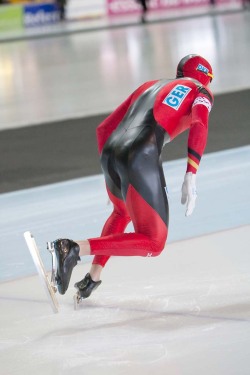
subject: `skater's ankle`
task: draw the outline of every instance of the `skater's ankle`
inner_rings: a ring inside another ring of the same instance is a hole
[[[91,267],[90,272],[89,271],[92,280],[95,282],[101,281],[100,280],[101,274],[103,267],[97,264],[93,264]]]
[[[80,254],[79,252],[80,257],[82,256],[91,255],[91,251],[89,241],[87,240],[81,240],[77,241],[77,242],[80,248]]]
[[[90,271],[89,273],[91,277],[92,281],[96,282],[100,281],[100,274],[98,273],[92,272]]]

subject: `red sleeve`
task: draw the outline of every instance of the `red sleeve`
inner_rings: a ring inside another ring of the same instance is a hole
[[[208,127],[209,113],[211,109],[212,105],[210,100],[204,95],[200,94],[195,100],[192,107],[192,117],[190,129],[188,139],[188,151],[187,172],[196,173],[199,166],[200,161],[205,149],[207,141],[208,131]]]

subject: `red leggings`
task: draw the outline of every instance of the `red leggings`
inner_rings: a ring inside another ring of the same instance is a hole
[[[104,226],[101,237],[97,238],[88,239],[91,249],[91,255],[95,255],[93,264],[98,264],[104,267],[110,256],[141,256],[145,257],[158,256],[164,248],[167,237],[168,230],[166,225],[159,215],[139,194],[132,185],[129,185],[126,198],[126,202],[116,197],[107,188],[110,199],[114,205],[114,209]],[[135,233],[123,233],[131,219],[134,226]]]

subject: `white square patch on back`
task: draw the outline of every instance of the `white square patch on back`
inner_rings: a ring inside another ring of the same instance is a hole
[[[176,85],[164,99],[162,103],[176,110],[178,110],[180,106],[188,94],[191,90],[191,88],[187,86],[183,85]]]

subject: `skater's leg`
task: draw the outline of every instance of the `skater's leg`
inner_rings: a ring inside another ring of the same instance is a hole
[[[160,216],[140,195],[131,184],[127,195],[127,206],[135,228],[135,233],[130,233],[116,234],[82,241],[78,241],[81,256],[85,255],[102,254],[110,256],[158,256],[163,249],[167,238],[167,226]]]
[[[89,273],[90,273],[92,280],[96,282],[100,280],[101,278],[101,274],[103,270],[104,266],[102,266],[99,264],[92,263]],[[94,256],[97,257],[96,261],[99,262],[98,257],[105,259],[106,260],[105,264],[107,262],[110,257],[108,256]]]
[[[131,220],[130,218],[125,204],[121,197],[121,193],[117,191],[117,187],[116,189],[112,188],[111,182],[109,180],[110,190],[107,186],[107,191],[110,199],[113,204],[113,211],[108,219],[105,224],[102,231],[101,236],[106,236],[117,233],[123,233]],[[106,264],[110,257],[109,255],[95,255],[91,268],[89,272],[84,278],[84,279],[75,284],[75,288],[76,287],[81,298],[85,298],[89,297],[92,292],[101,284],[101,275],[103,268]],[[87,241],[83,244],[84,250],[82,256],[86,250],[90,252],[89,242]],[[111,191],[116,191],[116,195],[119,195],[119,197],[115,196]]]
[[[131,220],[127,210],[126,205],[122,199],[117,197],[111,193],[110,189],[107,186],[107,190],[110,200],[113,205],[113,211],[107,220],[102,230],[101,237],[113,234],[120,233],[124,232],[128,224]],[[106,264],[110,257],[111,256],[96,255],[93,260],[92,266],[90,272],[90,274],[93,280],[98,281],[100,278],[100,274],[103,268]]]
[[[131,186],[128,192],[127,203],[136,231],[136,233],[132,233],[118,234],[106,236],[95,239],[80,241],[78,243],[80,247],[80,256],[96,254],[98,255],[105,254],[108,256],[156,256],[160,254],[164,247],[167,236],[167,227],[163,220],[153,208],[149,206],[133,187]],[[81,298],[86,298],[100,285],[101,281],[93,280],[88,273],[83,280],[75,285]]]
[[[148,11],[147,2],[146,0],[141,0],[142,12],[141,19],[142,23],[144,23],[146,19],[145,18],[147,11]]]

